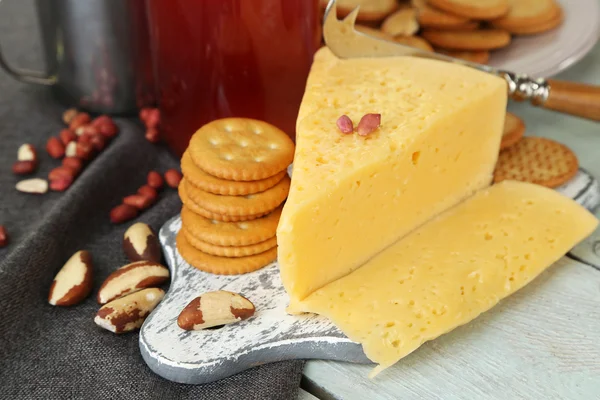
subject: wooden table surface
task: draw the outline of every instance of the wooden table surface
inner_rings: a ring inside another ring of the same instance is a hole
[[[589,265],[565,257],[529,285],[470,323],[426,344],[409,356],[371,380],[367,376],[372,366],[326,361],[309,361],[306,365],[299,399],[342,399],[346,400],[409,399],[586,399],[600,399],[600,259],[589,251],[583,258]],[[528,135],[548,137],[564,143],[577,153],[581,166],[600,179],[600,123],[567,116],[521,104],[511,103],[508,109],[525,120]],[[555,78],[600,85],[600,42],[582,61]],[[600,240],[600,230],[591,236]]]

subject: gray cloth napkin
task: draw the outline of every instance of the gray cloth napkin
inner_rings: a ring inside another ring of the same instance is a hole
[[[118,137],[90,164],[67,192],[30,195],[17,192],[13,187],[19,179],[10,173],[19,145],[26,142],[36,145],[40,158],[40,169],[34,176],[46,177],[49,170],[59,165],[59,161],[51,159],[44,150],[47,137],[57,134],[62,127],[60,116],[65,107],[56,102],[48,89],[19,83],[0,71],[0,224],[5,225],[11,238],[11,244],[0,251],[0,398],[19,399],[23,398],[56,399],[78,398],[151,399],[292,399],[296,398],[303,364],[300,360],[260,366],[215,383],[200,386],[176,384],[158,377],[146,366],[139,352],[137,332],[116,336],[96,326],[92,320],[98,308],[93,295],[80,305],[69,308],[52,307],[47,302],[47,293],[54,276],[68,258],[77,250],[85,249],[91,252],[95,268],[94,287],[96,291],[107,274],[128,262],[121,251],[122,236],[129,223],[115,226],[109,223],[109,211],[126,195],[134,193],[145,181],[147,172],[152,169],[163,172],[169,168],[178,167],[178,161],[163,147],[150,144],[144,139],[141,126],[132,120],[118,120],[121,131]],[[37,50],[23,46],[23,41],[34,34],[35,19],[24,20],[25,11],[14,5],[32,3],[9,0],[0,4],[0,41],[4,49],[10,50],[17,63],[31,65]],[[134,221],[145,221],[156,230],[182,207],[176,192],[170,188],[161,193],[159,201]],[[16,18],[5,17],[8,11]]]

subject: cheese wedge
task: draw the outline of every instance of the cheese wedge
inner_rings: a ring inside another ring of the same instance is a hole
[[[410,57],[340,60],[324,47],[315,56],[297,121],[297,142],[290,193],[283,210],[277,232],[278,256],[283,284],[291,299],[289,310],[293,312],[295,303],[326,284],[348,274],[379,252],[426,221],[490,183],[501,140],[507,98],[505,80],[466,67],[437,61]],[[381,127],[367,137],[341,133],[336,126],[337,118],[346,113],[356,125],[365,113],[381,113]]]
[[[351,274],[325,286],[302,301],[298,307],[303,311],[318,313],[331,319],[351,340],[362,343],[366,355],[379,365],[372,375],[393,364],[416,349],[422,344],[470,321],[528,283],[596,228],[598,222],[593,215],[573,201],[550,189],[531,184],[512,181],[506,181],[483,190],[419,228]]]

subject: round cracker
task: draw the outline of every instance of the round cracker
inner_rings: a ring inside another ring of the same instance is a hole
[[[473,30],[479,28],[479,23],[466,18],[446,13],[440,10],[428,6],[426,0],[413,0],[413,4],[417,11],[417,20],[420,25],[425,28],[448,30]]]
[[[286,169],[292,163],[294,152],[294,145],[289,136],[276,127],[263,121],[244,118],[225,118],[210,122],[202,127],[194,134],[189,143],[188,150],[192,159],[197,166],[209,174],[222,179],[238,181],[252,181],[265,179],[277,174]]]
[[[526,128],[523,120],[511,113],[507,112],[505,119],[503,135],[501,141],[500,150],[503,150],[512,146],[519,142],[523,136],[525,132]]]
[[[380,21],[393,12],[398,8],[398,4],[396,0],[337,0],[336,5],[339,18],[343,18],[352,12],[356,7],[360,7],[359,12],[357,17],[357,21],[370,22]],[[326,7],[330,0],[321,0],[321,6]]]
[[[264,191],[276,185],[284,177],[287,172],[284,170],[273,176],[262,180],[254,181],[234,181],[221,179],[213,176],[207,173],[195,165],[187,151],[183,155],[181,161],[181,166],[183,174],[190,183],[199,188],[210,193],[224,195],[233,195],[237,196],[242,195],[252,194]]]
[[[216,220],[226,222],[237,222],[255,220],[253,219],[259,218],[267,214],[273,210],[262,213],[253,215],[240,215],[232,216],[219,214],[208,211],[199,206],[190,199],[187,193],[185,185],[180,184],[178,187],[179,196],[183,204],[185,205],[194,212],[204,217],[212,220]]]
[[[420,37],[416,36],[409,36],[405,37],[398,37],[394,38],[394,41],[398,42],[398,43],[419,49],[433,52],[433,47],[424,39]]]
[[[520,28],[515,27],[511,28],[510,33],[517,35],[533,35],[543,33],[554,29],[561,25],[564,19],[564,14],[561,8],[557,6],[556,14],[553,18],[549,20],[539,24],[527,26],[519,27]]]
[[[461,25],[449,26],[444,27],[438,26],[427,26],[423,25],[422,28],[432,30],[453,31],[475,31],[480,29],[481,27],[480,23],[476,21],[470,21],[465,24]]]
[[[181,215],[182,223],[186,228],[188,232],[198,239],[211,244],[219,246],[245,246],[259,243],[275,236],[281,213],[281,206],[266,216],[249,221],[237,222],[226,222],[209,219],[195,213],[185,206],[181,209]]]
[[[419,24],[416,17],[416,10],[412,8],[403,8],[388,16],[384,21],[381,26],[382,31],[392,36],[413,36],[419,29]]]
[[[184,225],[182,229],[186,238],[190,245],[201,251],[210,255],[222,257],[234,257],[234,258],[254,255],[262,253],[277,246],[277,240],[275,236],[262,242],[256,244],[244,246],[219,246],[204,242],[196,238],[188,232]]]
[[[438,49],[437,52],[453,57],[480,64],[485,64],[489,61],[490,55],[489,51],[481,50],[483,51],[457,51]]]
[[[525,137],[516,144],[500,153],[494,174],[494,182],[499,182],[505,180],[514,180],[534,183],[551,188],[557,187],[569,181],[578,172],[578,161],[576,155],[567,147],[552,140],[540,137]]]
[[[185,191],[188,197],[200,207],[210,212],[223,215],[236,216],[255,215],[264,213],[274,209],[285,200],[289,192],[290,182],[290,178],[286,175],[282,180],[273,187],[262,192],[241,196],[234,196],[218,195],[204,191],[191,185],[184,176],[181,184],[186,185]]]
[[[181,229],[176,237],[176,245],[180,254],[185,261],[192,266],[202,271],[220,275],[235,275],[249,273],[261,269],[276,260],[277,256],[277,246],[262,253],[250,256],[233,258],[221,257],[210,255],[195,248],[189,243]]]
[[[555,18],[560,9],[554,0],[509,0],[510,4],[510,10],[506,15],[491,22],[493,26],[512,32],[515,29],[521,29],[542,24]]]
[[[468,18],[486,20],[498,18],[506,14],[509,10],[509,0],[427,0],[431,5],[452,14]]]
[[[441,31],[427,30],[422,33],[423,37],[435,46],[445,49],[452,50],[465,50],[469,51],[490,50],[505,47],[510,44],[511,38],[510,34],[505,31],[497,29],[491,29],[487,30],[465,31]]]

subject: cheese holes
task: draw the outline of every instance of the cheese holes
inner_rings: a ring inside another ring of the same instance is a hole
[[[491,233],[487,232],[488,233],[485,233],[484,238],[487,242],[488,241],[493,239],[493,235]]]
[[[399,347],[401,343],[400,340],[393,340],[395,341],[391,341],[393,342],[391,343],[394,348],[398,348]]]
[[[420,156],[421,155],[420,151],[415,151],[417,152],[413,152],[411,158],[412,164],[416,166],[418,164]]]

